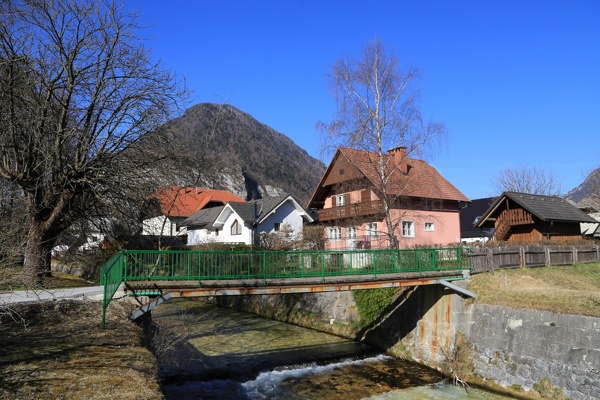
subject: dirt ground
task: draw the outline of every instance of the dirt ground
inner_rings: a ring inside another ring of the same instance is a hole
[[[125,301],[112,301],[108,311],[105,330],[101,330],[101,303],[87,300],[64,300],[52,302],[20,305],[12,308],[12,317],[3,312],[0,316],[0,399],[163,399],[157,377],[157,362],[152,352],[145,347],[141,328],[129,321],[127,317],[133,306]]]

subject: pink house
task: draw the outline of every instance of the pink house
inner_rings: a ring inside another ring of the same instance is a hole
[[[325,227],[326,249],[390,248],[395,247],[402,248],[444,246],[460,242],[460,229],[459,210],[470,200],[425,161],[407,157],[406,148],[400,147],[390,150],[381,161],[377,153],[339,147],[309,202],[308,208],[318,209],[319,220]],[[388,235],[383,198],[385,192],[390,206],[390,217],[394,235]],[[381,185],[382,176],[385,176],[386,186]],[[380,173],[381,169],[385,169],[385,175]]]

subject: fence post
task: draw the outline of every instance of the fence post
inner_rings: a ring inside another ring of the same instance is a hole
[[[578,263],[578,248],[576,246],[572,246],[573,258],[573,263],[571,264],[575,264]]]
[[[550,264],[551,262],[550,249],[548,245],[546,245],[544,246],[545,254],[545,266],[549,266],[552,264]]]
[[[527,267],[526,262],[526,256],[525,258],[526,252],[526,246],[521,246],[519,247],[520,267]]]

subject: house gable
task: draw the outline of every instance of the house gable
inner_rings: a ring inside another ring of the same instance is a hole
[[[379,165],[377,153],[339,147],[329,167],[325,172],[310,200],[307,208],[324,208],[325,200],[336,186],[344,187],[343,183],[347,183],[347,191],[369,188],[375,193],[380,192],[378,173]],[[404,197],[423,198],[469,202],[470,200],[448,181],[434,168],[424,161],[412,158],[404,158],[396,165],[391,158],[395,155],[391,153],[384,156],[384,164],[388,166],[390,176],[387,187],[387,193]],[[348,182],[353,182],[352,186]]]
[[[504,192],[488,209],[476,226],[480,228],[495,228],[493,239],[498,240],[521,241],[535,241],[544,239],[563,240],[581,236],[581,228],[580,223],[595,223],[595,220],[562,198],[556,197],[514,192]]]

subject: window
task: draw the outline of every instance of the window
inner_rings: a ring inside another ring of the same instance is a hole
[[[345,205],[345,195],[341,194],[343,195],[337,195],[336,198],[336,206],[341,206]]]
[[[405,237],[415,237],[414,222],[415,221],[402,221],[402,236]]]
[[[424,229],[427,232],[431,232],[435,231],[435,226],[434,222],[425,222]]]
[[[341,228],[336,226],[332,227],[329,227],[327,233],[328,231],[328,238],[331,240],[337,240],[341,239]]]
[[[356,227],[347,227],[346,230],[346,235],[347,239],[351,239],[352,240],[356,239],[357,230]]]
[[[274,223],[274,231],[280,231],[281,225],[281,223],[277,222],[278,223]]]
[[[240,235],[242,234],[242,230],[241,226],[238,221],[239,220],[235,220],[232,225],[231,228],[231,235]]]
[[[376,237],[378,233],[378,228],[377,223],[368,223],[366,226],[366,236],[369,237]]]

